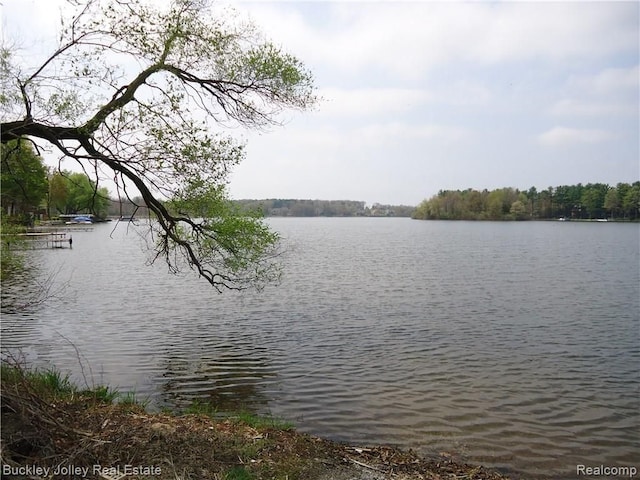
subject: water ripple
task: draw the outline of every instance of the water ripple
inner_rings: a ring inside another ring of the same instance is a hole
[[[2,350],[19,352],[37,365],[56,365],[81,382],[102,382],[149,397],[154,407],[184,408],[195,400],[214,402],[219,410],[246,408],[290,418],[304,431],[354,443],[388,443],[415,449],[426,455],[441,452],[531,478],[572,478],[576,463],[628,465],[638,463],[640,421],[639,270],[638,225],[610,224],[415,222],[402,219],[272,219],[272,225],[282,233],[289,251],[285,257],[285,278],[279,288],[267,288],[262,294],[216,295],[194,277],[169,277],[161,266],[145,267],[137,237],[107,226],[74,236],[73,252],[34,252],[31,260],[45,272],[57,271],[56,282],[67,286],[56,306],[2,316]],[[3,286],[3,295],[19,298],[22,287]]]

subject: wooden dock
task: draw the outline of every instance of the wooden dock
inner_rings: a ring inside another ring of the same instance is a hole
[[[94,231],[94,225],[76,224],[71,225],[67,224],[51,224],[49,225],[41,225],[34,227],[30,229],[30,233],[59,233],[63,232],[84,231]]]
[[[71,235],[67,236],[67,232],[29,232],[12,236],[16,241],[7,240],[3,239],[9,248],[24,249],[67,248],[65,247],[72,248],[73,241]]]

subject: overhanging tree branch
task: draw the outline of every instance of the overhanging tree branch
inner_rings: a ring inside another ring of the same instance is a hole
[[[120,193],[128,197],[127,182],[134,186],[153,216],[149,225],[154,237],[155,258],[164,258],[172,272],[181,271],[181,258],[217,289],[240,289],[276,278],[279,271],[274,261],[278,238],[257,218],[234,209],[224,193],[228,171],[243,158],[243,147],[230,137],[209,131],[208,122],[230,121],[249,128],[278,123],[277,113],[286,108],[307,109],[316,102],[312,76],[297,59],[261,39],[252,26],[215,16],[205,0],[174,0],[166,11],[154,10],[137,0],[87,0],[61,35],[61,46],[41,64],[30,69],[23,65],[16,69],[3,61],[2,82],[18,89],[16,94],[3,97],[14,110],[2,117],[1,132],[2,144],[26,136],[52,144],[62,156],[93,167],[95,180],[103,169],[110,171]],[[131,71],[132,60],[141,67],[136,74]],[[32,71],[22,78],[13,72]],[[118,73],[122,64],[128,67]]]

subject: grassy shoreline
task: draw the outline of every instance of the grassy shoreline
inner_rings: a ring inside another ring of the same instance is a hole
[[[132,393],[121,393],[104,386],[81,389],[56,370],[27,370],[19,365],[3,362],[1,371],[2,421],[2,448],[0,452],[3,479],[66,478],[185,480],[190,479],[233,480],[294,479],[321,480],[443,479],[452,478],[502,480],[506,477],[482,467],[457,463],[445,458],[421,458],[413,453],[383,446],[354,447],[297,432],[291,424],[272,417],[258,416],[244,412],[224,417],[214,415],[215,411],[205,404],[195,404],[185,412],[148,413]]]

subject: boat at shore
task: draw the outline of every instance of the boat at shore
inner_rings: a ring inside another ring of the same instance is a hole
[[[70,220],[65,222],[66,225],[74,225],[79,224],[83,225],[88,224],[93,224],[93,220],[88,216],[81,216],[83,215],[74,217]]]

